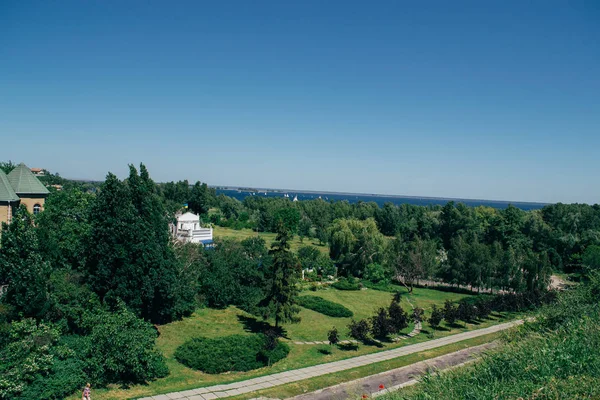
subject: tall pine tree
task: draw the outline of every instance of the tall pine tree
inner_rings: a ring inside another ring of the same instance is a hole
[[[264,319],[275,318],[275,326],[279,327],[280,323],[290,322],[295,323],[301,321],[297,315],[301,309],[296,304],[296,298],[298,294],[297,284],[299,277],[301,268],[294,254],[290,250],[289,239],[290,241],[290,231],[282,224],[280,223],[275,243],[273,243],[269,252],[273,256],[273,261],[267,274],[268,285],[266,297],[260,303]]]

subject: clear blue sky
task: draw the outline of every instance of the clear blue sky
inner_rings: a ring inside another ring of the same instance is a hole
[[[0,158],[46,168],[67,177],[102,179],[109,170],[123,177],[129,163],[145,162],[156,181],[187,179],[215,184],[432,196],[554,202],[600,202],[600,2],[596,1],[311,1],[46,1],[0,1]]]

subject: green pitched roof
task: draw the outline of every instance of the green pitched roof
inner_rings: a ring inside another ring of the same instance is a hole
[[[28,167],[23,163],[21,163],[8,174],[8,179],[14,191],[17,195],[26,194],[48,194],[49,192],[45,186],[36,178]]]
[[[17,196],[9,182],[7,175],[0,168],[0,202],[9,202],[18,201],[19,197]]]

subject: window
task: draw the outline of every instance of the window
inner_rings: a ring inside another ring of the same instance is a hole
[[[41,205],[39,204],[35,204],[33,207],[33,214],[36,215],[41,211]]]

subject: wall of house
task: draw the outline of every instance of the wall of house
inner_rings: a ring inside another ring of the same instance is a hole
[[[41,206],[41,210],[45,209],[44,208],[45,201],[45,197],[27,197],[27,195],[19,195],[19,196],[21,200],[21,204],[25,205],[30,213],[33,213],[33,208],[35,204],[39,204]]]
[[[3,223],[7,223],[8,221],[8,205],[0,204],[0,224]]]

